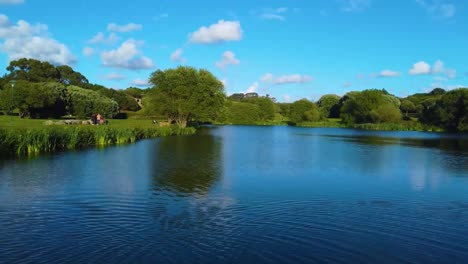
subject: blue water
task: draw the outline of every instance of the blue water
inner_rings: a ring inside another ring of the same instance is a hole
[[[417,132],[380,132],[345,129],[228,126],[202,129],[197,135],[146,140],[132,145],[46,155],[27,160],[0,160],[0,263],[311,263],[315,262],[356,263],[468,263],[468,136]]]

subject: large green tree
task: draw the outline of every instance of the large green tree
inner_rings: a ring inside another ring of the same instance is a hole
[[[6,77],[10,80],[20,80],[32,82],[55,82],[60,80],[60,73],[58,69],[53,65],[48,62],[43,62],[38,60],[32,59],[23,58],[18,60],[14,60],[10,62],[6,69],[10,72]]]
[[[167,117],[169,122],[175,122],[181,127],[185,127],[188,121],[194,120],[205,121],[214,120],[218,114],[222,109],[226,99],[223,84],[212,74],[208,71],[203,69],[198,70],[192,67],[182,66],[174,69],[160,70],[155,71],[150,77],[150,81],[154,86],[151,90],[148,96],[151,101],[152,110]]]
[[[289,114],[290,121],[296,124],[299,123],[307,121],[318,121],[322,118],[321,117],[319,110],[316,104],[306,99],[302,99],[294,102],[290,105]]]
[[[365,90],[361,92],[353,92],[353,94],[348,95],[347,99],[343,100],[343,105],[341,109],[341,116],[344,122],[348,124],[359,123],[371,123],[394,122],[400,121],[401,117],[401,113],[398,107],[397,98],[390,97],[385,91],[372,89],[370,90]]]
[[[326,94],[321,97],[317,102],[317,104],[321,113],[324,117],[334,118],[338,118],[340,114],[340,106],[339,104],[340,100],[340,96],[333,94]]]

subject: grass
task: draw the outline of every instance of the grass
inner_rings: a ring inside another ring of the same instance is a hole
[[[195,133],[195,128],[181,128],[173,126],[167,127],[161,127],[153,125],[151,120],[110,120],[109,125],[102,126],[80,125],[53,125],[47,126],[43,123],[47,120],[29,119],[20,119],[14,116],[12,121],[10,117],[0,116],[0,154],[7,155],[16,155],[20,156],[33,155],[58,151],[80,149],[95,146],[103,146],[132,143],[141,139],[175,135],[187,135]]]

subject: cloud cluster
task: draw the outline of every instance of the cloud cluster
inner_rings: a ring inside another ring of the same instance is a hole
[[[382,70],[377,76],[377,77],[382,78],[390,78],[400,76],[401,74],[402,73],[390,70]]]
[[[450,18],[456,15],[456,9],[455,5],[447,3],[442,2],[438,0],[416,0],[417,3],[421,6],[431,15],[435,17],[442,18]]]
[[[94,54],[94,49],[91,47],[90,47],[87,46],[83,48],[82,53],[85,56],[90,56]]]
[[[140,30],[142,29],[142,25],[140,24],[131,23],[124,25],[119,25],[114,23],[110,23],[107,27],[107,30],[111,32],[118,32],[122,33]]]
[[[341,0],[342,4],[341,11],[346,12],[358,12],[363,11],[368,8],[369,8],[371,4],[371,0]]]
[[[150,86],[150,85],[148,80],[140,79],[134,79],[131,83],[131,85],[139,87],[143,87]]]
[[[263,76],[259,79],[263,82],[268,83],[272,83],[276,85],[290,84],[305,83],[312,81],[313,79],[311,76],[298,74],[287,75],[277,76],[277,77],[270,73],[268,73]]]
[[[109,67],[130,69],[134,70],[143,69],[150,69],[155,67],[151,59],[141,55],[143,53],[137,48],[144,43],[136,41],[131,38],[123,43],[116,49],[104,52],[101,54],[101,58],[103,65]]]
[[[203,26],[193,33],[189,34],[189,42],[194,43],[204,44],[208,44],[224,42],[233,41],[237,41],[241,40],[243,36],[243,32],[239,21],[229,21],[219,20],[217,24],[213,24],[208,27]]]
[[[108,45],[115,44],[119,39],[119,37],[114,33],[109,34],[108,38],[107,36],[106,38],[104,34],[105,33],[99,32],[89,40],[88,39],[88,43],[93,44],[110,44]]]
[[[275,20],[284,21],[286,20],[285,15],[285,14],[288,10],[287,8],[283,7],[279,8],[272,9],[274,8],[269,8],[263,9],[263,11],[260,15],[261,18],[267,20]]]
[[[4,40],[0,44],[0,51],[7,53],[10,61],[22,58],[32,58],[44,61],[47,61],[57,65],[73,65],[78,60],[70,51],[67,46],[50,37],[50,34],[46,25],[40,24],[32,25],[23,20],[19,20],[16,24],[11,24],[7,16],[0,14],[0,40]]]
[[[183,57],[183,49],[179,48],[172,53],[170,57],[171,61],[172,61],[180,63],[184,63],[188,60],[187,59]]]
[[[246,93],[252,93],[256,92],[259,86],[259,83],[257,82],[255,82],[247,88]]]
[[[236,65],[240,64],[240,60],[237,59],[232,51],[227,51],[223,53],[221,60],[215,63],[215,64],[218,68],[223,69],[227,66],[230,65]]]
[[[122,80],[126,79],[126,76],[122,75],[123,74],[114,73],[110,73],[106,75],[105,74],[104,79],[109,80]]]
[[[24,3],[24,0],[0,0],[0,5],[9,5],[20,4]]]
[[[443,62],[441,60],[437,60],[432,67],[427,63],[425,61],[421,61],[414,64],[412,68],[409,70],[409,74],[414,75],[424,75],[435,74],[433,75],[441,74],[445,74],[447,78],[452,79],[456,77],[456,70],[454,69],[446,69]]]

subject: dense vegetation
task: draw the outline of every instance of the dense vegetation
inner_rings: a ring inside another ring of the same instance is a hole
[[[100,113],[108,118],[127,117],[139,117],[163,120],[184,127],[192,121],[225,124],[287,124],[305,126],[351,127],[369,129],[386,129],[468,131],[468,88],[462,88],[449,91],[437,88],[428,93],[418,93],[400,99],[384,90],[373,89],[349,92],[343,96],[328,94],[323,96],[316,102],[304,99],[289,103],[277,103],[275,99],[268,96],[260,96],[255,93],[239,93],[226,97],[222,83],[208,71],[185,67],[155,71],[149,78],[152,88],[144,90],[131,87],[124,90],[113,90],[97,84],[90,84],[86,77],[67,66],[57,66],[31,59],[13,60],[7,68],[8,72],[0,80],[0,108],[4,113],[18,112],[21,117],[40,118],[58,118],[65,115],[83,119],[94,113]]]

